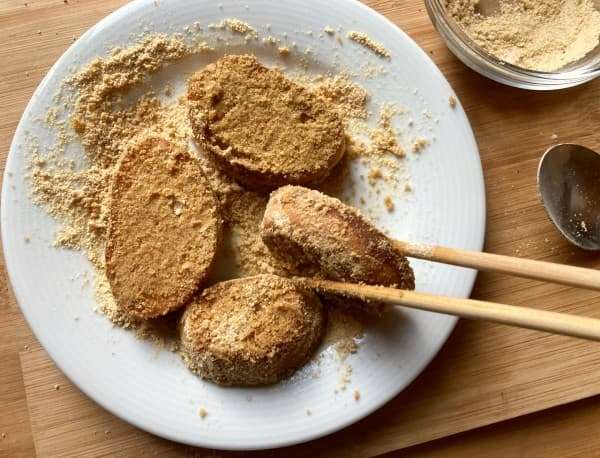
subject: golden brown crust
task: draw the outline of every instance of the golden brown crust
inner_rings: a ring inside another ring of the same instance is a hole
[[[185,151],[176,147],[164,140],[152,137],[143,140],[130,147],[120,160],[110,188],[109,223],[105,256],[107,275],[117,306],[137,318],[146,319],[163,315],[184,305],[196,291],[212,266],[220,237],[222,225],[214,195],[196,160]]]
[[[254,56],[245,55],[239,56],[232,55],[224,57],[192,76],[188,83],[189,118],[195,138],[205,149],[218,166],[247,186],[260,190],[273,189],[285,184],[305,184],[318,182],[327,177],[333,167],[340,161],[345,149],[345,136],[342,122],[330,103],[287,78],[279,70],[263,67]]]
[[[414,289],[414,275],[406,258],[396,251],[387,237],[371,225],[357,210],[345,205],[340,201],[317,191],[297,186],[285,186],[272,193],[261,226],[261,234],[264,242],[274,254],[283,260],[286,265],[294,265],[301,271],[312,265],[317,265],[322,273],[329,278],[335,280],[396,287],[404,289]]]
[[[288,376],[308,361],[322,338],[324,327],[324,316],[321,303],[313,292],[300,289],[292,280],[270,275],[260,275],[218,283],[207,289],[185,310],[180,323],[181,350],[184,360],[189,368],[204,378],[221,385],[232,385],[249,386],[275,383]]]

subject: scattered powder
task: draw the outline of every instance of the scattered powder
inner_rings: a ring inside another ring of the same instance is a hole
[[[378,168],[372,168],[369,172],[368,176],[367,177],[369,182],[372,186],[379,180],[383,179],[384,177],[380,169]]]
[[[223,258],[228,264],[230,259],[239,270],[239,275],[244,276],[263,274],[272,274],[285,275],[285,271],[278,264],[262,241],[260,234],[260,225],[268,201],[268,197],[248,191],[241,190],[230,197],[229,203],[223,210],[229,232],[230,242],[228,251]]]
[[[337,307],[331,305],[328,309],[328,314],[327,329],[325,335],[325,344],[333,345],[341,361],[345,361],[348,356],[357,352],[360,339],[364,336],[364,331],[368,323],[368,317],[363,314],[359,311],[350,312],[346,310],[341,310]]]
[[[228,18],[223,20],[218,24],[213,24],[209,25],[209,28],[213,28],[226,29],[234,33],[245,35],[245,39],[257,39],[258,35],[257,31],[251,26],[247,23],[238,19],[234,18]]]
[[[429,141],[427,139],[419,137],[413,142],[413,151],[416,153],[421,153],[423,149],[429,145]]]
[[[336,393],[340,391],[345,391],[348,385],[351,381],[351,376],[353,371],[352,367],[348,364],[343,364],[340,370],[340,377],[338,383],[333,391]]]
[[[395,209],[395,206],[391,196],[385,196],[384,199],[384,204],[388,212],[392,213]]]
[[[351,31],[347,34],[347,38],[369,49],[379,56],[389,59],[391,56],[388,50],[381,44],[372,40],[368,35],[362,32],[355,31]]]
[[[487,52],[504,61],[524,68],[541,71],[555,71],[582,58],[599,44],[600,30],[600,12],[595,8],[593,0],[501,0],[494,2],[475,0],[445,0],[445,5],[450,14],[473,40]]]
[[[378,127],[371,132],[370,137],[376,152],[383,154],[390,153],[400,158],[405,157],[405,152],[398,142],[398,137],[392,123],[392,119],[396,112],[392,106],[387,105],[382,108],[378,125]]]
[[[369,98],[368,92],[363,88],[351,80],[349,76],[342,74],[327,79],[315,86],[313,91],[318,95],[324,98],[335,105],[341,118],[347,122],[353,119],[361,119],[363,120],[368,118],[368,113],[366,108]]]

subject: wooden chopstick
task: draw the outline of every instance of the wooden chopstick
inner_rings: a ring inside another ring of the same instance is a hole
[[[565,265],[487,253],[470,251],[437,246],[431,246],[394,240],[392,242],[397,250],[407,256],[437,262],[478,269],[484,271],[495,272],[566,285],[600,291],[600,271]]]
[[[466,318],[501,323],[503,324],[592,340],[600,342],[600,319],[584,317],[523,307],[469,299],[459,299],[377,286],[339,282],[309,278],[296,277],[297,281],[317,291],[370,300],[435,312],[454,315]]]

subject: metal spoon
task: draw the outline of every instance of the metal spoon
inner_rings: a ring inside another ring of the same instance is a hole
[[[561,233],[573,244],[583,249],[590,250],[600,250],[600,155],[594,151],[582,146],[573,144],[559,144],[548,149],[541,159],[538,170],[538,187],[541,200],[550,218]]]

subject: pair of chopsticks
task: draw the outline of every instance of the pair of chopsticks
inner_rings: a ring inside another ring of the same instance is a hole
[[[303,283],[318,291],[359,298],[435,312],[454,315],[466,318],[493,322],[592,340],[600,341],[600,319],[592,318],[477,300],[469,299],[459,299],[390,288],[307,278],[302,278]],[[403,242],[393,241],[395,248],[404,255],[425,260],[472,268],[485,271],[507,274],[533,279],[600,291],[600,271],[589,269],[493,254]]]

